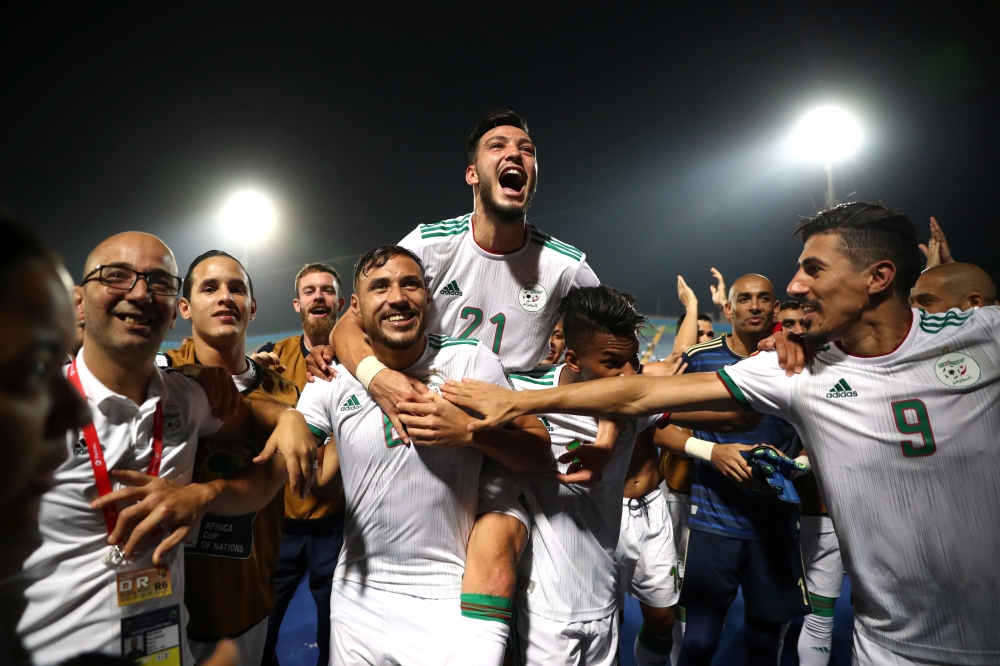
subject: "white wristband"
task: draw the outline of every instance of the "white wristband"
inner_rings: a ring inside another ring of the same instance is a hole
[[[685,443],[684,449],[686,454],[693,458],[699,458],[711,462],[711,456],[715,443],[710,442],[693,437],[689,437]]]
[[[803,472],[811,470],[811,466],[808,455],[801,455],[795,459],[795,462],[799,463],[805,466],[806,469],[801,472]]]
[[[373,355],[364,358],[358,365],[355,373],[356,377],[362,384],[366,391],[367,391],[371,382],[379,372],[388,367],[382,363]]]

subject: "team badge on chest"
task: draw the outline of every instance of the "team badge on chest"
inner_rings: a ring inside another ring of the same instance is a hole
[[[541,310],[545,305],[547,301],[547,293],[544,287],[538,282],[533,282],[524,285],[519,292],[519,303],[523,309],[529,312],[536,312]]]
[[[963,352],[953,352],[942,355],[935,362],[935,372],[940,381],[949,387],[954,387],[974,384],[980,379],[981,371],[979,364],[974,358]]]
[[[183,417],[181,411],[178,407],[171,405],[165,405],[163,416],[164,421],[163,426],[163,433],[166,438],[175,442],[181,442],[186,439],[186,435]]]

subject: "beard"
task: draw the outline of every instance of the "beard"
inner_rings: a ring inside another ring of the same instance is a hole
[[[495,191],[499,184],[494,180],[488,180],[480,183],[480,197],[485,211],[492,218],[503,222],[512,223],[522,221],[531,206],[536,189],[536,184],[532,182],[532,187],[522,205],[505,205],[500,203],[495,195]]]
[[[336,317],[332,310],[326,318],[317,320],[310,318],[308,311],[302,311],[300,314],[302,321],[302,327],[309,340],[329,340],[330,335],[336,323]]]

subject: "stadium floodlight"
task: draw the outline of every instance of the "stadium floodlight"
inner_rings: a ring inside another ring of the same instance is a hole
[[[244,250],[244,264],[248,263],[249,245],[267,239],[277,222],[277,211],[270,198],[259,190],[245,189],[233,193],[228,197],[219,214],[219,222],[225,234],[231,238],[242,242]]]
[[[802,159],[825,164],[828,180],[826,202],[827,208],[836,204],[831,166],[833,162],[841,160],[851,156],[861,144],[862,134],[859,124],[849,113],[839,107],[826,106],[813,109],[803,117],[792,133],[790,143],[793,154]]]

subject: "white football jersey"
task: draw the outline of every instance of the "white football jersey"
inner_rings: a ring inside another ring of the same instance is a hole
[[[430,599],[459,597],[467,546],[476,515],[482,453],[471,447],[439,449],[404,444],[381,409],[351,374],[341,371],[332,381],[307,383],[297,407],[315,434],[323,439],[331,433],[337,447],[346,498],[344,542],[334,577],[379,589]],[[405,372],[435,389],[449,379],[459,380],[466,376],[509,388],[499,359],[482,342],[431,335],[422,357]]]
[[[551,476],[540,474],[517,474],[532,520],[529,544],[519,563],[517,603],[531,613],[560,622],[580,622],[598,620],[614,612],[616,603],[616,571],[614,555],[619,538],[624,484],[637,435],[655,422],[658,416],[626,420],[612,456],[599,481],[589,486],[562,483]],[[571,443],[592,444],[597,436],[598,422],[593,417],[559,414],[538,415],[550,432],[554,458],[564,455]],[[552,368],[511,375],[511,383],[519,390],[535,390],[556,387],[565,364]],[[568,464],[559,464],[560,471],[565,473]]]
[[[1000,307],[932,315],[914,309],[909,333],[895,352],[868,358],[850,356],[833,344],[819,353],[802,374],[789,378],[778,366],[776,353],[761,353],[718,372],[736,399],[761,412],[777,415],[793,424],[805,443],[841,544],[844,563],[852,581],[858,630],[872,642],[908,658],[951,664],[1000,664],[1000,569],[994,560],[1000,551],[1000,325]]]
[[[68,459],[55,471],[55,486],[41,497],[38,532],[30,539],[21,534],[5,541],[0,553],[5,572],[20,564],[21,572],[0,582],[0,608],[22,610],[16,632],[35,664],[54,664],[88,651],[119,656],[123,655],[120,637],[123,612],[116,597],[116,568],[101,561],[109,553],[104,513],[89,506],[98,495],[94,473],[81,430],[67,432]],[[159,477],[185,486],[191,482],[198,437],[213,434],[222,424],[211,415],[204,391],[197,382],[173,371],[154,369],[146,401],[140,406],[102,385],[87,368],[81,351],[77,357],[77,368],[108,469],[146,472],[152,456],[152,427],[156,404],[163,399],[163,448]],[[183,557],[174,556],[169,574],[173,591],[179,592],[181,649],[187,651],[187,641],[183,634],[188,615],[182,603],[184,584]],[[112,487],[117,490],[124,485],[111,477]],[[146,558],[152,553],[152,544],[143,548]]]
[[[518,250],[507,254],[493,254],[480,247],[474,239],[470,213],[458,218],[419,226],[399,243],[420,257],[424,265],[431,305],[428,331],[463,339],[473,338],[481,340],[498,355],[508,371],[532,370],[549,353],[548,340],[559,319],[558,308],[560,300],[573,288],[598,285],[599,281],[585,260],[584,253],[530,226],[526,228],[525,244]]]

